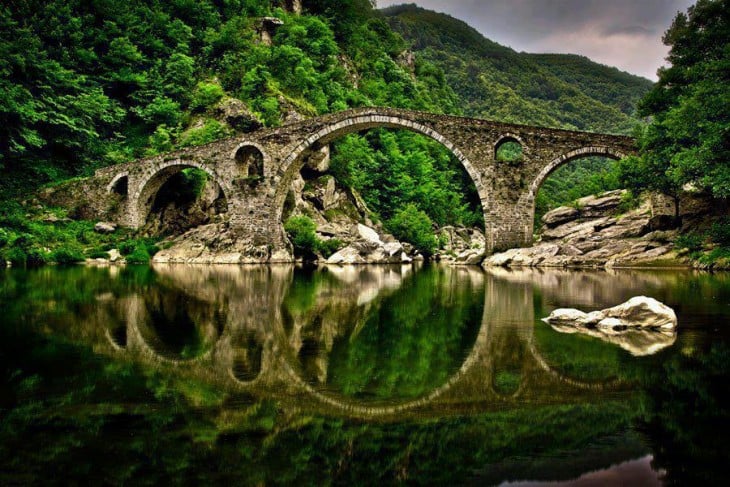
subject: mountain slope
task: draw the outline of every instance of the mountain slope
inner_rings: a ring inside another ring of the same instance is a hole
[[[392,7],[381,10],[391,27],[410,42],[419,59],[432,63],[444,71],[448,83],[461,99],[466,115],[496,119],[504,121],[586,130],[620,133],[629,133],[638,120],[634,115],[635,103],[653,86],[650,81],[591,61],[584,57],[565,55],[540,55],[520,53],[489,40],[467,24],[448,15],[429,11],[411,4]]]

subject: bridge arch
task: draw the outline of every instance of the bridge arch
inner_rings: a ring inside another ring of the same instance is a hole
[[[281,222],[286,195],[296,175],[301,169],[304,163],[303,156],[314,147],[325,145],[337,139],[347,135],[375,128],[405,129],[429,137],[444,146],[456,157],[475,185],[482,205],[482,212],[486,210],[485,206],[488,196],[481,183],[481,177],[476,168],[460,150],[451,141],[435,130],[421,123],[394,115],[356,114],[335,122],[322,128],[294,147],[281,164],[277,179],[278,184],[275,201],[276,209],[276,220],[281,226]]]
[[[244,141],[236,146],[230,157],[235,161],[240,177],[264,177],[266,173],[267,169],[271,167],[271,158],[260,144],[249,141]]]
[[[113,177],[113,178],[109,183],[106,188],[107,193],[115,193],[121,196],[127,196],[128,192],[129,178],[128,172],[122,172]]]
[[[135,186],[135,190],[130,195],[130,223],[133,228],[139,228],[143,226],[154,202],[155,197],[165,183],[174,175],[188,168],[194,168],[204,171],[218,185],[226,199],[229,212],[231,208],[231,197],[232,189],[222,177],[214,170],[196,161],[190,160],[175,159],[156,164],[153,168],[142,175]]]
[[[587,146],[581,148],[572,150],[559,156],[543,167],[532,181],[529,187],[520,197],[517,206],[524,219],[525,225],[525,233],[523,239],[524,244],[532,241],[534,230],[535,205],[537,193],[550,174],[560,167],[576,159],[593,156],[610,158],[616,160],[624,159],[628,154],[609,146]]]
[[[626,154],[613,148],[606,146],[589,146],[570,151],[560,156],[553,160],[541,170],[531,184],[529,190],[529,195],[533,200],[543,183],[551,173],[560,167],[576,159],[593,156],[610,158],[615,160],[619,160],[625,158]]]
[[[521,136],[511,132],[506,132],[500,136],[498,140],[494,143],[493,148],[494,159],[497,160],[498,151],[505,143],[509,143],[511,142],[520,145],[522,151],[523,157],[527,157],[530,153],[530,149]]]

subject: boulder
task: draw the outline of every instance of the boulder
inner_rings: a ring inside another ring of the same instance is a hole
[[[362,239],[375,244],[382,244],[381,240],[378,234],[375,230],[364,225],[358,223],[357,227],[358,233]]]
[[[235,98],[226,98],[217,105],[215,115],[220,120],[224,122],[236,131],[243,133],[248,133],[253,132],[263,127],[262,123],[248,108],[242,101]]]
[[[677,325],[676,315],[672,309],[660,302],[652,298],[643,296],[637,296],[624,303],[614,307],[589,313],[585,313],[579,310],[562,308],[554,310],[544,321],[550,324],[569,325],[579,327],[593,327],[612,331],[631,328],[648,329],[674,330]]]
[[[578,326],[584,323],[588,315],[586,313],[576,309],[568,308],[559,308],[552,311],[548,317],[542,320],[550,324],[561,325],[569,325]]]
[[[604,216],[608,216],[618,207],[622,200],[623,196],[627,191],[625,190],[616,190],[603,193],[597,196],[588,196],[577,200],[577,205],[580,209],[580,213],[581,217],[588,218]]]
[[[580,214],[577,208],[565,206],[557,208],[548,212],[542,217],[542,221],[547,227],[552,228],[570,221],[572,221],[578,218]]]
[[[327,259],[326,263],[329,264],[350,265],[351,264],[364,264],[366,263],[365,259],[361,256],[359,251],[352,246],[348,246],[336,252]]]
[[[619,346],[635,356],[650,355],[673,344],[676,340],[677,319],[674,310],[654,299],[639,295],[620,305],[599,311],[585,313],[579,310],[562,308],[554,310],[544,321],[551,325],[554,330],[563,333],[582,333]]]
[[[479,265],[483,261],[485,256],[485,251],[483,247],[478,249],[468,249],[464,251],[457,255],[455,259],[454,264],[461,265]]]
[[[614,318],[619,320],[629,327],[648,328],[660,328],[664,330],[672,330],[676,328],[677,324],[677,318],[675,312],[669,307],[653,298],[642,296],[637,296],[622,304],[602,311],[606,318]]]
[[[113,233],[116,229],[116,224],[107,222],[99,222],[94,226],[94,230],[98,233]]]

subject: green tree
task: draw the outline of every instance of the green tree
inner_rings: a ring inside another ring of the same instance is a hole
[[[668,58],[671,66],[658,69],[659,81],[639,105],[642,115],[654,117],[652,122],[640,136],[640,155],[624,164],[622,179],[636,189],[656,189],[677,197],[682,186],[688,183],[708,191],[717,198],[730,198],[730,0],[700,0],[685,13],[679,13],[663,38],[664,43],[671,48]]]
[[[413,204],[408,204],[404,208],[397,212],[393,218],[387,221],[387,227],[393,234],[396,238],[410,243],[426,257],[431,256],[437,247],[437,241],[434,235],[432,223],[430,219],[426,213],[420,210]]]

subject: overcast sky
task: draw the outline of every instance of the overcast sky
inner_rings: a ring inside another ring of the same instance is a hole
[[[389,0],[380,0],[377,4],[381,7],[401,3],[414,3],[428,9],[447,13],[466,22],[490,39],[519,51],[535,53],[572,53],[585,55],[595,61],[655,80],[657,68],[665,63],[664,59],[669,49],[661,43],[661,37],[678,11],[684,11],[695,2],[691,0],[405,0],[401,2]]]

